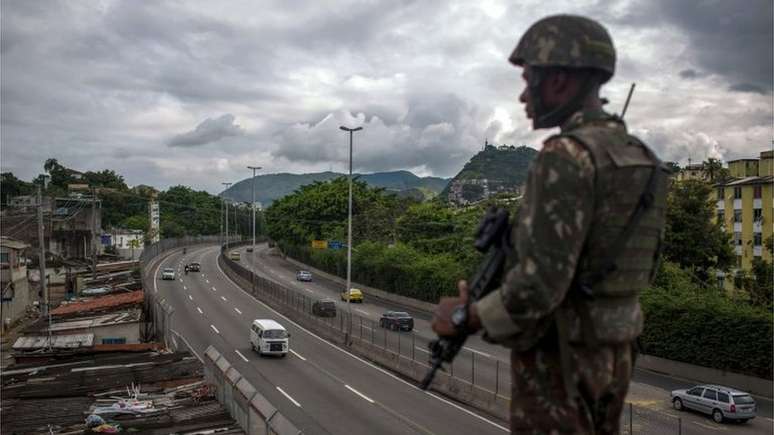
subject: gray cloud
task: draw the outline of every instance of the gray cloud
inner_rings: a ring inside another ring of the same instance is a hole
[[[731,85],[731,89],[747,93],[750,85],[755,86],[768,92],[772,91],[772,79],[774,72],[773,42],[774,38],[774,24],[771,0],[748,0],[742,3],[717,0],[697,0],[683,1],[661,0],[647,3],[667,21],[679,27],[689,37],[690,47],[686,50],[685,55],[695,60],[699,66],[708,71],[726,77]],[[652,23],[652,14],[647,20]]]
[[[244,135],[244,131],[239,125],[235,124],[235,117],[231,114],[226,114],[214,119],[208,118],[200,123],[194,130],[174,136],[166,143],[171,147],[191,147],[203,145],[217,141],[226,137]]]
[[[666,158],[678,160],[710,154],[726,158],[753,157],[771,138],[771,99],[759,91],[771,92],[771,26],[763,22],[772,15],[726,2],[622,0],[568,0],[544,1],[382,0],[365,3],[349,0],[330,5],[314,0],[290,0],[263,3],[235,0],[225,9],[205,0],[142,2],[4,2],[0,19],[1,167],[27,179],[37,175],[48,156],[81,170],[112,168],[125,175],[129,184],[154,183],[159,187],[183,183],[217,192],[221,181],[239,177],[246,164],[260,165],[275,171],[303,172],[346,169],[347,146],[340,124],[365,126],[355,139],[355,166],[359,173],[406,168],[425,175],[453,176],[487,139],[494,142],[538,147],[549,131],[532,132],[517,98],[523,87],[520,72],[505,61],[520,35],[536,18],[563,11],[594,16],[609,27],[620,53],[617,75],[604,90],[612,111],[620,110],[630,82],[637,81],[637,90],[627,116],[630,126]]]

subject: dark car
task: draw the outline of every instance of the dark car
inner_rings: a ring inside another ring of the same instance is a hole
[[[200,270],[200,263],[194,262],[188,264],[188,270],[194,272],[199,272]]]
[[[253,248],[252,247],[248,247],[247,249],[246,247],[246,252],[251,253],[253,252]]]
[[[413,330],[414,322],[413,318],[407,312],[400,312],[388,311],[381,316],[379,323],[379,327],[386,328],[393,330],[400,330],[409,331]]]
[[[335,301],[331,299],[322,299],[314,302],[312,306],[312,312],[315,316],[324,317],[335,317],[337,312],[336,307]]]

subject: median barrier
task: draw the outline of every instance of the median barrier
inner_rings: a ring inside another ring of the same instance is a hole
[[[226,255],[220,255],[217,260],[225,274],[241,288],[297,324],[336,345],[342,346],[349,351],[416,383],[420,381],[428,369],[428,365],[412,357],[401,355],[400,345],[396,351],[388,349],[387,330],[382,331],[384,345],[377,344],[373,330],[375,326],[371,321],[372,331],[370,338],[360,330],[360,334],[355,334],[355,318],[362,320],[360,316],[352,314],[352,335],[348,334],[346,325],[350,322],[348,313],[341,311],[336,318],[319,318],[311,314],[311,299],[274,281],[258,276],[238,263],[229,259]],[[508,420],[511,399],[444,372],[439,372],[430,389],[503,420]],[[224,247],[221,254],[228,250]]]
[[[286,418],[245,378],[230,363],[226,358],[212,346],[209,346],[204,354],[205,379],[211,384],[216,386],[216,396],[228,411],[231,416],[248,435],[297,435],[303,433]]]

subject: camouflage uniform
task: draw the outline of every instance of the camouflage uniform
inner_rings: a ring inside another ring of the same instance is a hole
[[[634,363],[633,343],[642,330],[643,319],[638,300],[639,291],[651,283],[656,266],[664,221],[667,172],[645,145],[628,133],[622,120],[601,111],[589,112],[577,111],[561,125],[561,133],[548,139],[531,167],[517,223],[512,234],[519,261],[507,271],[502,287],[476,303],[486,338],[512,348],[512,409],[511,427],[513,433],[617,433],[622,409]],[[629,224],[643,192],[652,191],[652,204],[637,222],[633,234],[622,243],[618,240]],[[615,257],[615,269],[602,274],[598,271],[612,261]],[[593,297],[579,296],[584,285],[592,289]]]

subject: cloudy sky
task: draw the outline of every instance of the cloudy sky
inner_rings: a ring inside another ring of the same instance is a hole
[[[772,144],[772,4],[770,0],[725,1],[721,0],[517,1],[384,0],[326,2],[319,0],[241,1],[47,1],[1,0],[0,71],[1,86],[0,167],[28,180],[42,171],[43,160],[53,156],[67,166],[83,170],[113,169],[124,175],[130,185],[149,184],[162,188],[181,183],[217,193],[222,182],[248,177],[247,165],[261,165],[268,172],[346,171],[348,142],[339,125],[364,126],[355,139],[355,170],[363,172],[408,169],[420,175],[453,176],[487,139],[491,142],[539,147],[549,131],[532,132],[517,98],[523,87],[519,74],[506,60],[521,34],[534,21],[551,13],[577,13],[595,17],[610,29],[619,53],[618,74],[603,90],[612,112],[620,111],[631,81],[638,84],[627,117],[631,128],[666,160],[755,157]]]

